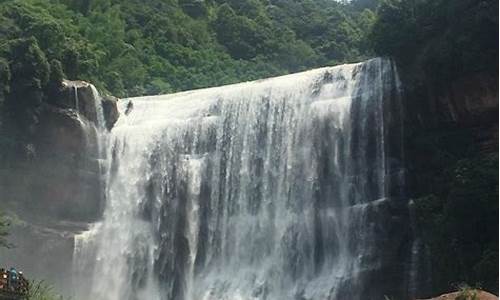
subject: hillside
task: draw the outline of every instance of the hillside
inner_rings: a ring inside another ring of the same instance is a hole
[[[36,50],[41,59],[53,64],[60,62],[67,79],[83,79],[97,83],[98,87],[117,96],[128,96],[162,93],[232,83],[302,70],[322,65],[330,65],[348,61],[359,61],[373,54],[367,45],[365,36],[374,20],[374,12],[367,10],[362,12],[333,1],[288,1],[232,0],[226,1],[170,0],[126,1],[108,0],[52,0],[48,1],[36,0],[20,1],[2,0],[0,12],[0,39],[7,42],[2,45],[2,56],[7,60],[12,59],[13,49],[21,42]],[[40,66],[44,71],[47,65],[44,61]]]

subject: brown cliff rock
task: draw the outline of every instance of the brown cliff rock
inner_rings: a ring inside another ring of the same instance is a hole
[[[471,291],[472,293],[477,292],[474,297],[464,297],[463,292],[456,292],[444,294],[435,298],[423,299],[420,300],[496,300],[500,299],[496,296],[490,293],[484,291],[480,291],[479,290],[475,291]]]

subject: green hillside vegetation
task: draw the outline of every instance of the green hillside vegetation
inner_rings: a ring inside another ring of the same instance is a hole
[[[377,11],[377,18],[370,35],[374,50],[377,54],[392,56],[398,61],[400,68],[404,69],[404,75],[411,75],[412,79],[405,80],[414,87],[424,78],[428,82],[435,84],[436,89],[442,89],[459,77],[466,77],[471,74],[485,73],[489,76],[498,77],[498,16],[499,2],[494,0],[441,0],[437,1],[425,0],[383,0]]]
[[[317,66],[352,61],[358,61],[373,55],[367,43],[366,34],[374,19],[374,13],[368,10],[360,12],[331,0],[288,1],[234,0],[225,1],[175,0],[119,0],[1,0],[0,5],[0,38],[2,42],[1,57],[8,61],[19,61],[20,65],[11,65],[12,82],[19,77],[36,78],[36,82],[26,83],[37,87],[47,84],[51,64],[61,63],[65,76],[70,79],[81,79],[93,82],[101,89],[117,96],[128,96],[163,93],[238,82],[303,70]],[[18,69],[24,67],[23,60],[32,60],[33,70]]]

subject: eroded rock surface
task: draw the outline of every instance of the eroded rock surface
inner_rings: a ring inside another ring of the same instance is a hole
[[[89,83],[81,81],[64,81],[58,89],[50,95],[46,101],[37,108],[37,121],[33,127],[23,150],[5,167],[0,168],[0,197],[3,211],[16,218],[10,229],[11,236],[9,240],[16,248],[0,250],[0,259],[7,267],[14,266],[22,270],[31,278],[43,279],[53,284],[61,291],[70,285],[73,244],[73,236],[87,228],[87,224],[96,221],[101,217],[103,202],[103,155],[99,147],[99,136],[110,130],[118,118],[117,99],[112,97],[101,97],[95,88]]]
[[[475,300],[498,300],[498,297],[490,293],[483,291],[471,291],[471,295],[475,295],[475,298],[462,298],[465,297],[463,292],[456,292],[444,294],[435,298],[423,299],[421,300]]]

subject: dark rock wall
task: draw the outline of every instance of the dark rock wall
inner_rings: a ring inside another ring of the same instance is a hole
[[[71,82],[65,81],[58,98],[51,99],[49,103],[42,104],[33,136],[26,146],[26,153],[15,161],[7,168],[2,169],[1,194],[2,200],[6,205],[8,210],[37,219],[49,219],[90,222],[99,218],[101,207],[100,191],[101,179],[97,138],[98,132],[96,128],[97,116],[95,101],[104,106],[100,98],[93,94],[90,84],[83,82]],[[110,116],[106,121],[109,127],[117,120],[116,109],[108,107],[116,107],[116,100],[110,104],[108,99],[106,106]],[[77,94],[79,99],[74,100]],[[75,103],[79,106],[76,110]]]
[[[470,74],[448,82],[437,84],[421,76],[414,70],[405,70],[403,76],[406,93],[405,98],[406,121],[405,130],[405,153],[408,164],[407,169],[408,192],[415,204],[415,233],[421,244],[419,248],[418,281],[418,296],[425,297],[448,291],[461,284],[479,285],[494,292],[498,292],[498,269],[485,267],[498,264],[498,78],[490,74],[478,73]]]
[[[102,212],[103,198],[102,172],[99,166],[100,154],[98,150],[98,105],[102,105],[101,113],[106,110],[104,122],[107,128],[111,128],[117,119],[116,99],[101,99],[90,84],[85,82],[64,81],[58,92],[53,94],[38,107],[37,122],[33,127],[31,135],[19,153],[12,154],[12,159],[0,167],[0,197],[1,209],[13,219],[10,230],[11,236],[9,240],[15,247],[11,249],[0,249],[0,266],[15,266],[26,272],[30,278],[42,279],[54,284],[61,290],[69,286],[73,247],[73,235],[86,228],[87,224],[100,218]]]

